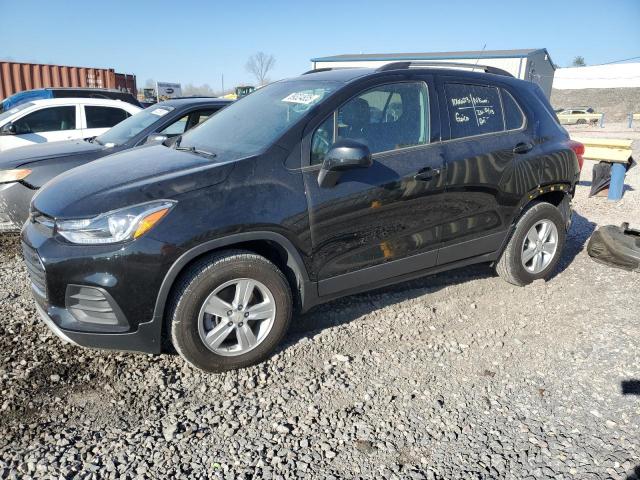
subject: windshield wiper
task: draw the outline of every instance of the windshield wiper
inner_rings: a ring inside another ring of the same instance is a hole
[[[217,154],[203,150],[197,148],[193,146],[185,147],[181,147],[177,146],[175,150],[184,151],[188,151],[188,152],[208,157],[213,158],[217,156]]]
[[[95,143],[102,146],[105,145],[100,141],[99,141],[97,137],[95,137],[90,140],[91,143]]]

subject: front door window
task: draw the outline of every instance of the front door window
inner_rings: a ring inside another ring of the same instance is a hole
[[[368,146],[372,154],[380,153],[428,143],[429,133],[429,115],[427,86],[422,82],[405,82],[383,85],[369,90],[348,101],[318,127],[312,139],[312,164],[321,163],[331,144],[340,139],[350,139],[358,141]]]
[[[59,131],[76,129],[76,106],[61,106],[59,107],[51,107],[42,109],[29,114],[13,122],[16,128],[16,134],[23,134]]]

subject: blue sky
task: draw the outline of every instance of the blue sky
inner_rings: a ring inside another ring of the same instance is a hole
[[[101,2],[61,0],[54,1],[0,0],[0,58],[22,61],[114,68],[118,72],[136,74],[139,87],[148,79],[210,85],[215,89],[220,89],[221,75],[225,75],[225,87],[254,81],[245,68],[247,57],[260,50],[275,55],[276,65],[270,77],[276,79],[295,75],[309,68],[311,57],[345,53],[360,53],[467,50],[488,49],[533,48],[546,47],[557,64],[567,66],[576,55],[582,55],[588,64],[596,64],[640,55],[640,0],[538,0],[534,1],[470,0],[420,1],[382,0],[260,1],[246,0],[242,2],[139,0]]]

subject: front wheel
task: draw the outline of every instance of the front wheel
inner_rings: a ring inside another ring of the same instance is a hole
[[[496,271],[504,280],[515,285],[523,286],[541,278],[548,278],[556,266],[562,253],[566,240],[565,222],[558,208],[548,203],[535,203],[525,211],[516,224],[515,230],[511,238],[496,265]]]
[[[209,372],[219,372],[248,366],[264,360],[273,350],[286,332],[291,317],[292,299],[288,282],[280,270],[264,257],[245,251],[229,251],[201,260],[192,266],[183,276],[173,296],[169,317],[173,345],[182,357],[196,367]]]

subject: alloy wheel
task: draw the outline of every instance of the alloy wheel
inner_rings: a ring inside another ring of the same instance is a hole
[[[523,267],[529,272],[536,275],[546,269],[556,255],[558,240],[558,231],[556,226],[551,220],[540,220],[531,227],[523,241],[521,259]]]
[[[273,326],[276,314],[276,308],[274,296],[264,284],[254,279],[240,278],[226,282],[215,289],[204,302],[200,310],[198,324],[200,337],[207,348],[218,355],[227,356],[236,356],[244,354],[254,349],[267,337]]]

